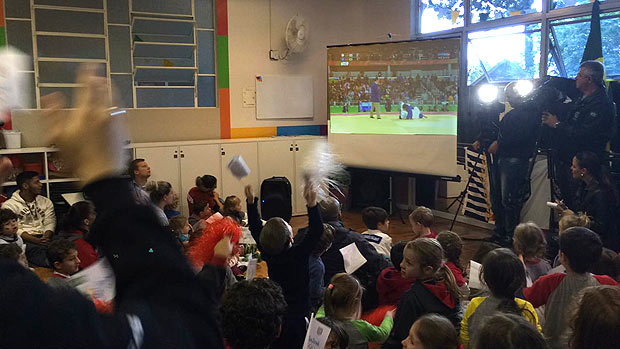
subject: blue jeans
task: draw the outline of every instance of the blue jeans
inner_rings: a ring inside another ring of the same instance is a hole
[[[502,157],[497,161],[496,184],[496,188],[499,189],[499,195],[495,196],[498,203],[494,205],[496,221],[496,235],[507,242],[511,240],[514,234],[514,230],[520,221],[520,213],[528,192],[529,192],[529,182],[527,177],[526,179],[529,164],[527,159],[508,157]]]

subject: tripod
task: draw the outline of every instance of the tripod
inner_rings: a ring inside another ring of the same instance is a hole
[[[457,201],[459,204],[453,218],[450,226],[450,230],[452,230],[455,223],[458,215],[461,208],[464,203],[465,197],[467,195],[467,191],[471,182],[473,177],[474,171],[476,169],[480,162],[482,155],[486,153],[486,149],[480,149],[479,153],[474,162],[473,166],[469,169],[468,174],[468,179],[463,190],[461,192],[453,201],[447,208],[449,210]],[[466,153],[465,161],[468,161]]]

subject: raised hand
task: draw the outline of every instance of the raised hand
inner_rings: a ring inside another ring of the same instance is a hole
[[[313,207],[317,205],[317,196],[318,198],[317,189],[315,183],[312,182],[309,177],[306,176],[304,180],[304,184],[303,195],[306,201],[306,205],[309,207]]]
[[[124,134],[124,130],[118,127],[118,120],[113,120],[109,113],[110,100],[106,78],[96,76],[96,69],[91,65],[83,65],[78,74],[78,82],[81,86],[75,98],[76,102],[74,108],[65,114],[61,109],[65,107],[62,96],[56,93],[42,98],[42,105],[48,109],[48,127],[51,138],[51,143],[59,147],[64,158],[75,172],[83,181],[88,182],[113,174],[117,174],[123,167],[123,159],[122,155],[123,141],[120,135]]]
[[[254,203],[254,198],[255,198],[253,190],[251,185],[246,185],[244,189],[245,195],[246,195],[246,199],[248,203]]]

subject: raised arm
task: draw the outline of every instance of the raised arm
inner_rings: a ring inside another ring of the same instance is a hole
[[[262,230],[262,222],[260,214],[258,211],[258,198],[255,197],[251,185],[247,185],[244,190],[246,197],[247,208],[248,218],[248,222],[249,228],[253,238],[256,242],[258,248],[260,249],[260,234]]]

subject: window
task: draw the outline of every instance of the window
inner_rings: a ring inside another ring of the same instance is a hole
[[[547,70],[548,74],[552,75],[572,78],[577,74],[590,30],[590,16],[584,16],[575,18],[553,21],[550,26],[550,39],[549,62]],[[601,14],[601,32],[603,51],[603,56],[607,74],[608,77],[620,77],[620,12],[612,12],[610,13]]]
[[[421,33],[430,33],[464,26],[464,7],[463,0],[419,0],[420,13]]]
[[[552,0],[552,5],[551,9],[556,9],[568,7],[577,6],[591,3],[593,1],[589,0]],[[598,0],[602,2],[606,0]]]
[[[40,107],[40,97],[53,92],[63,92],[70,102],[78,86],[75,73],[81,63],[93,63],[99,65],[100,75],[109,78],[116,105],[123,108],[144,107],[216,107],[215,38],[213,0],[32,0],[33,7],[27,0],[4,0],[7,43],[32,56],[30,66],[23,72],[25,81],[33,90],[33,98],[29,101],[28,108]]]
[[[472,23],[484,22],[485,21],[537,12],[541,12],[543,0],[471,0],[471,19]]]
[[[512,80],[537,78],[539,76],[540,56],[541,24],[531,24],[527,25],[519,25],[484,31],[468,33],[467,84],[472,85],[476,84],[483,80],[493,82],[503,82]]]

